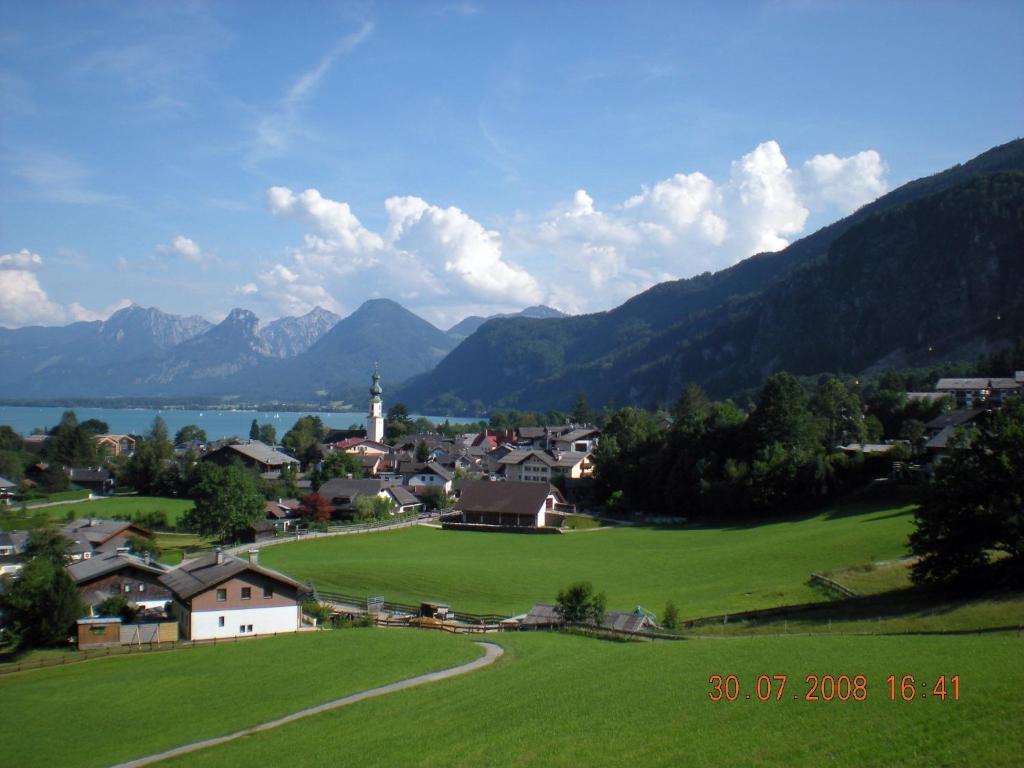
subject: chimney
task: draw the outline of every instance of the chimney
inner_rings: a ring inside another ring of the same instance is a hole
[[[216,549],[216,564],[220,565],[224,564],[225,560],[224,552],[222,547],[218,546]]]
[[[248,550],[250,564],[258,565],[258,560],[259,550],[255,548]]]
[[[88,524],[91,528],[92,527],[96,526],[98,522],[96,518],[92,516],[89,520]]]

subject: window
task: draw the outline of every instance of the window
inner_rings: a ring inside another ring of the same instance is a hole
[[[106,632],[106,628],[103,626],[93,626],[90,630],[93,635],[103,636]]]
[[[139,583],[138,586],[138,591],[140,592],[144,592],[145,590],[145,584],[143,583]]]
[[[239,628],[239,632],[240,634],[245,633],[245,625],[240,625]]]
[[[222,602],[226,601],[227,593],[227,589],[216,589],[216,599],[218,602]]]
[[[251,587],[242,587],[241,590],[241,599],[246,600],[251,599],[251,591],[252,593]]]
[[[263,598],[268,599],[273,597],[273,589],[270,587],[263,587]]]
[[[127,594],[131,592],[131,585],[129,584],[125,584],[124,586],[124,590]]]
[[[247,625],[246,630],[248,633],[252,633],[253,631],[253,625],[249,624],[251,625]]]
[[[218,627],[224,627],[225,625],[225,617],[223,616],[219,616],[218,619]]]

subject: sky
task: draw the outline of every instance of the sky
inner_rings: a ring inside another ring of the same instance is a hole
[[[104,318],[130,302],[217,321],[236,306],[253,310],[264,322],[319,306],[347,316],[368,298],[391,298],[444,329],[470,314],[507,312],[542,303],[572,313],[607,310],[656,283],[721,269],[760,251],[776,250],[910,180],[941,170],[1022,135],[1024,113],[1024,2],[845,2],[841,0],[769,0],[765,2],[135,2],[1,2],[0,7],[0,326],[53,325]]]

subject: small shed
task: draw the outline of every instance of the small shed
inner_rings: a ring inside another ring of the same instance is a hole
[[[77,643],[80,650],[91,648],[98,648],[116,646],[121,645],[121,627],[122,621],[120,617],[90,617],[77,620]]]

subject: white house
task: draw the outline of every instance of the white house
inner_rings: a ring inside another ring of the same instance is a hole
[[[259,566],[256,560],[257,551],[253,550],[251,562],[218,551],[184,564],[160,577],[161,581],[173,594],[172,611],[178,620],[182,637],[194,640],[293,632],[301,627],[300,595],[307,590],[306,586],[278,572]]]

